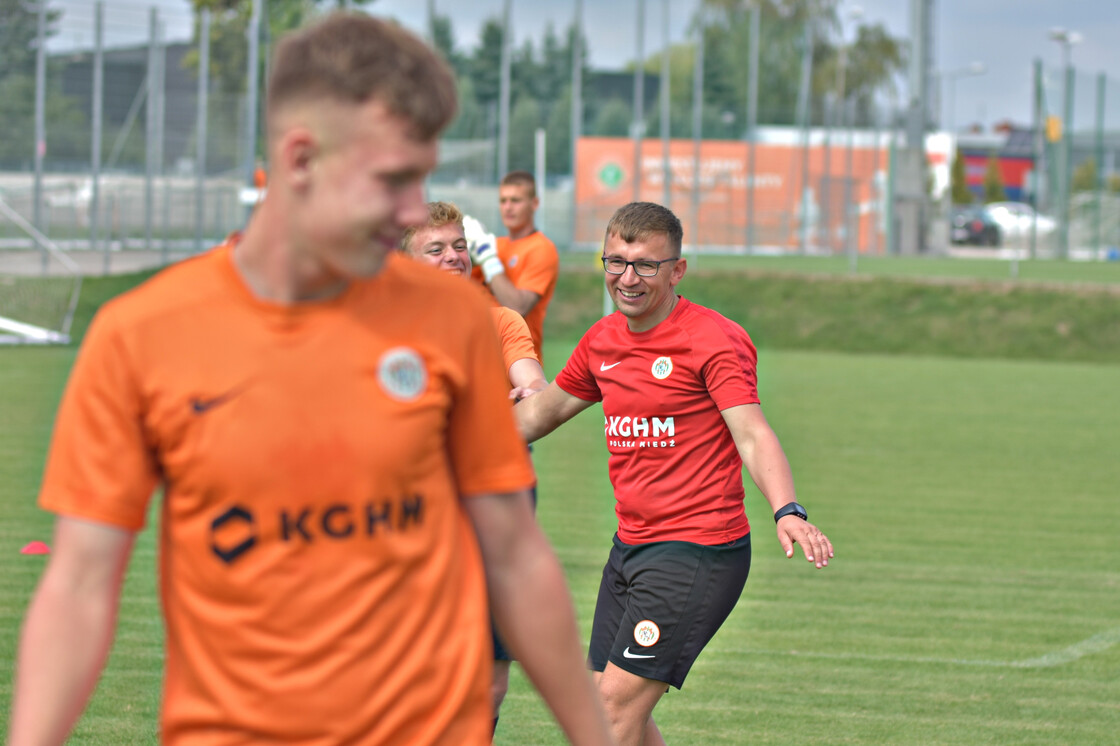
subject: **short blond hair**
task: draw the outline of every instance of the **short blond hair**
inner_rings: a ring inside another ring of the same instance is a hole
[[[435,201],[427,203],[428,213],[428,221],[421,225],[411,226],[406,229],[401,240],[401,250],[407,253],[411,250],[411,243],[417,232],[429,228],[436,228],[453,223],[463,230],[463,212],[454,204],[449,202]]]
[[[276,50],[267,88],[267,117],[271,123],[279,111],[292,104],[325,99],[358,105],[377,100],[392,114],[408,123],[413,137],[421,141],[433,140],[450,122],[458,109],[455,79],[446,62],[418,37],[397,24],[357,12],[332,12],[325,19],[282,38]]]

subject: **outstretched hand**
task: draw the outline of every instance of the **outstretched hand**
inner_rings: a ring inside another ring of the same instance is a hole
[[[485,278],[488,283],[494,275],[504,272],[504,267],[497,253],[496,237],[487,231],[481,222],[469,215],[464,215],[463,219],[464,235],[467,241],[469,253],[474,264],[482,269]]]
[[[799,544],[807,560],[814,563],[818,569],[825,567],[834,555],[832,545],[828,538],[813,524],[795,515],[787,515],[779,520],[776,527],[777,535],[780,543],[788,558],[792,558],[794,553],[793,543]]]

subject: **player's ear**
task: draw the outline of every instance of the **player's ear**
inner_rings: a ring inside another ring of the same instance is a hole
[[[673,268],[671,276],[671,280],[674,285],[682,280],[687,270],[687,260],[683,255],[679,260],[673,263]]]
[[[310,183],[313,165],[320,150],[320,145],[312,130],[304,126],[295,126],[287,131],[281,138],[279,152],[289,184],[293,190],[303,189]]]

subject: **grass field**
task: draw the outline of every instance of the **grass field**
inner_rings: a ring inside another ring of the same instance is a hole
[[[836,560],[823,572],[781,554],[762,498],[749,494],[748,513],[755,521],[755,566],[739,606],[690,674],[683,691],[668,693],[656,713],[663,732],[672,744],[1110,744],[1120,732],[1120,516],[1115,489],[1120,482],[1120,365],[780,351],[762,348],[760,358],[763,406],[790,456],[802,501],[837,546]],[[5,558],[0,590],[0,730],[6,730],[12,664],[19,620],[45,558],[18,554],[25,542],[49,539],[50,520],[33,506],[53,414],[74,351],[55,349],[0,349],[0,552]],[[540,519],[566,567],[586,638],[599,574],[614,526],[598,408],[594,408],[538,444],[535,458],[540,478]],[[125,592],[117,641],[94,701],[73,739],[74,744],[154,744],[161,664],[154,572],[154,532],[148,529],[138,543]],[[562,744],[549,717],[516,668],[496,741],[501,744]],[[566,359],[570,340],[547,347],[549,374]]]

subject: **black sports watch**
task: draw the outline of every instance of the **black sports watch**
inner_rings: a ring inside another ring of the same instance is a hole
[[[807,520],[807,512],[803,506],[796,502],[790,502],[777,510],[774,514],[775,524],[782,518],[788,515],[795,515],[803,520]]]

